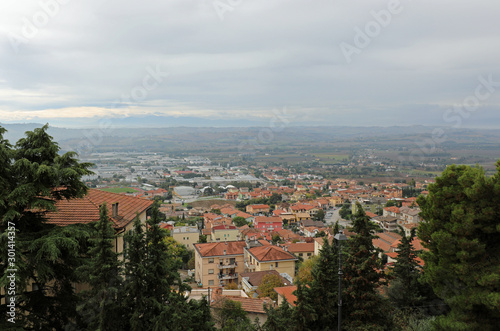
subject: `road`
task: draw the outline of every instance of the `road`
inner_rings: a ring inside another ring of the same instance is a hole
[[[345,228],[351,225],[351,222],[347,220],[342,219],[339,214],[340,208],[336,208],[335,210],[331,209],[327,211],[325,219],[326,224],[328,225],[333,224],[337,221],[339,221],[339,225],[343,226]],[[331,215],[329,214],[332,213]]]

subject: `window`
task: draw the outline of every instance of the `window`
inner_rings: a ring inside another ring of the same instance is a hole
[[[208,283],[208,285],[212,285],[213,287],[214,283],[214,280],[209,280]]]
[[[311,253],[307,253],[307,256],[311,256]]]
[[[209,269],[209,273],[208,271],[209,274],[214,274],[214,269]]]
[[[208,261],[208,263],[214,263],[214,258],[209,258]]]
[[[303,255],[303,253],[301,253],[297,254],[302,257]]]
[[[278,266],[278,262],[276,262],[275,265],[276,269]]]

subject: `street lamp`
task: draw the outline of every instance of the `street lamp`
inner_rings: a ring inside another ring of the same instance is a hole
[[[342,297],[341,299],[342,293],[342,274],[343,276],[342,267],[342,257],[341,242],[344,241],[348,240],[348,239],[346,235],[345,236],[342,230],[338,230],[340,231],[333,237],[338,241],[339,253],[339,269],[338,273],[339,279],[338,300],[338,331],[341,331],[342,303]]]

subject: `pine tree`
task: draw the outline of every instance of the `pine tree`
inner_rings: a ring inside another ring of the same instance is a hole
[[[332,330],[336,328],[337,324],[338,290],[338,246],[334,243],[330,244],[325,237],[321,251],[317,262],[313,268],[311,274],[312,281],[309,283],[298,283],[297,296],[297,305],[295,309],[295,315],[298,320],[297,324],[303,329],[318,330]],[[334,229],[335,235],[340,230],[337,222]]]
[[[134,226],[132,230],[125,234],[125,240],[127,244],[125,254],[126,260],[124,274],[125,272],[123,308],[126,318],[126,322],[130,324],[126,329],[136,330],[140,330],[150,322],[143,318],[143,313],[149,309],[146,302],[147,293],[145,293],[144,289],[146,278],[147,269],[146,260],[146,251],[147,245],[144,232],[144,227],[138,216],[134,221]]]
[[[269,307],[264,303],[264,309],[268,318],[261,328],[265,331],[273,331],[290,330],[294,330],[293,322],[289,319],[293,314],[293,310],[285,298],[281,304],[275,309],[271,304]]]
[[[429,292],[428,286],[421,284],[419,280],[422,270],[416,259],[419,252],[415,251],[414,247],[412,243],[415,236],[415,227],[411,232],[410,236],[406,236],[403,230],[401,239],[397,249],[398,255],[392,271],[393,279],[389,288],[389,296],[394,305],[398,308],[403,308],[409,310],[416,310],[426,300],[426,296]]]
[[[343,314],[342,318],[344,330],[385,330],[389,328],[390,318],[387,310],[387,304],[378,292],[378,288],[385,285],[383,267],[381,260],[378,255],[380,251],[373,246],[372,240],[376,238],[374,234],[374,230],[376,226],[366,215],[361,205],[357,203],[353,224],[353,230],[356,234],[352,236],[348,242],[348,252],[344,265],[345,290],[343,294]]]
[[[211,316],[207,312],[208,308],[205,303],[189,303],[185,296],[185,292],[190,290],[189,286],[183,283],[177,270],[181,267],[182,261],[175,257],[170,249],[166,240],[167,231],[159,226],[160,221],[158,209],[158,203],[154,203],[150,217],[146,223],[146,230],[138,218],[134,222],[134,230],[125,236],[128,244],[125,267],[125,290],[124,307],[131,330],[196,330],[200,325],[210,329],[211,325]]]
[[[494,177],[486,178],[482,168],[476,167],[454,165],[447,167],[440,177],[436,178],[436,183],[429,186],[429,196],[417,199],[422,211],[421,215],[424,220],[420,225],[418,234],[429,251],[422,254],[425,262],[424,278],[433,288],[437,296],[445,300],[452,310],[449,315],[437,319],[438,329],[469,330],[496,330],[500,322],[500,228],[499,224],[500,214],[500,160],[497,164],[497,172]]]
[[[75,152],[70,152],[60,155],[58,146],[47,133],[48,125],[28,133],[12,147],[3,137],[4,129],[0,128],[0,215],[1,219],[0,230],[3,234],[0,238],[0,253],[2,260],[7,261],[7,237],[4,231],[12,223],[16,229],[15,245],[16,249],[16,269],[17,303],[16,326],[27,327],[35,329],[62,329],[76,318],[77,297],[73,289],[73,283],[78,281],[76,270],[83,262],[82,256],[85,252],[87,239],[90,234],[87,226],[75,225],[60,227],[46,223],[43,213],[54,210],[57,200],[81,197],[86,193],[86,187],[81,181],[81,177],[92,173],[88,169],[91,164],[78,162]],[[2,263],[0,267],[0,287],[7,284],[7,265]],[[5,329],[12,325],[5,325],[5,319],[0,320],[0,329]],[[0,313],[4,316],[5,306],[1,306]]]
[[[85,325],[88,330],[116,330],[124,328],[121,308],[119,303],[121,302],[120,291],[121,290],[122,278],[120,274],[121,264],[118,258],[118,254],[113,251],[113,243],[116,235],[108,216],[108,211],[105,203],[100,209],[100,218],[95,227],[95,236],[90,239],[91,246],[88,253],[89,261],[77,271],[82,274],[82,280],[87,282],[91,289],[81,294],[82,302],[78,309],[81,315]]]

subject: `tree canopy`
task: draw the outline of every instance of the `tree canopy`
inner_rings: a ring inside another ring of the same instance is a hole
[[[500,162],[497,162],[497,173],[492,177],[486,177],[482,168],[459,165],[448,166],[440,177],[436,178],[436,182],[428,187],[429,193],[427,197],[420,197],[417,201],[422,210],[421,215],[424,220],[420,225],[418,234],[429,251],[422,254],[425,261],[424,278],[433,288],[435,293],[450,306],[451,312],[445,317],[438,318],[436,324],[443,329],[466,330],[494,330],[500,323],[500,184]]]

